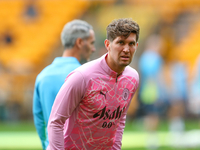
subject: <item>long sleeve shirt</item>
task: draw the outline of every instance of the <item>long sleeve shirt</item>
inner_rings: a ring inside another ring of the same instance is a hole
[[[53,103],[57,94],[59,90],[63,84],[68,74],[75,69],[81,65],[77,59],[73,57],[58,57],[54,59],[54,60],[49,66],[45,67],[37,77],[36,79],[34,92],[33,101],[33,114],[34,122],[36,129],[41,141],[43,149],[46,149],[49,143],[48,138],[47,127],[48,121]]]
[[[139,77],[137,72],[128,65],[122,73],[123,74],[117,75],[117,73],[110,69],[106,62],[105,57],[108,55],[104,55],[98,59],[94,60],[83,65],[68,75],[65,82],[56,97],[49,120],[48,128],[49,138],[49,145],[48,150],[80,149],[83,150],[99,150],[114,149],[118,150],[121,149],[122,142],[122,137],[125,125],[126,114],[131,100],[139,85]]]

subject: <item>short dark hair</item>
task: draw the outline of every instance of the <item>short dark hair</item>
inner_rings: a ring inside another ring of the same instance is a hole
[[[135,33],[136,35],[136,41],[138,41],[139,37],[140,28],[138,24],[136,22],[129,18],[119,18],[121,19],[114,20],[108,25],[106,29],[107,31],[107,39],[111,41],[113,41],[116,37],[121,36],[128,37],[131,33]]]

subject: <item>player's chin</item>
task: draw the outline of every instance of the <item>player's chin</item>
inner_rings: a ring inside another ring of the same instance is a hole
[[[127,62],[122,62],[121,65],[122,66],[126,67],[127,66],[131,63],[129,61]]]

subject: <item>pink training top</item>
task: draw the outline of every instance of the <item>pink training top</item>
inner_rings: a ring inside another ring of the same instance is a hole
[[[126,114],[132,98],[139,85],[139,77],[137,72],[132,68],[128,66],[125,69],[118,77],[116,72],[112,71],[107,64],[105,58],[107,54],[97,59],[89,62],[83,65],[68,75],[65,82],[58,93],[52,108],[48,126],[49,143],[48,150],[80,149],[81,150],[117,150],[121,149],[121,145],[122,137],[125,125]]]

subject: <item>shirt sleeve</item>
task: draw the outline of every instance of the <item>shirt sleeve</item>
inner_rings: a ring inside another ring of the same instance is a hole
[[[72,72],[66,79],[65,83],[63,85],[57,95],[53,105],[49,120],[48,129],[49,145],[48,149],[55,150],[64,150],[64,142],[63,129],[65,122],[70,116],[75,114],[74,111],[76,109],[80,102],[84,94],[85,90],[85,84],[84,79],[81,73],[79,72]]]
[[[42,107],[40,101],[39,93],[38,88],[38,84],[35,85],[33,100],[33,117],[35,126],[40,139],[42,144],[42,148],[45,149],[47,148],[47,144],[45,143],[48,143],[47,140],[46,134],[45,123],[43,115]]]

